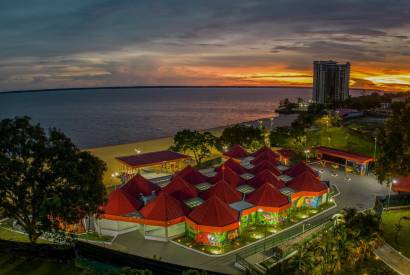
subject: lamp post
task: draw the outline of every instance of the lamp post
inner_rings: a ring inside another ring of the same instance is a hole
[[[305,225],[308,226],[312,225],[309,223],[303,223],[302,234],[302,236],[305,232]]]
[[[374,159],[376,159],[377,145],[377,136],[375,136],[374,139]]]
[[[388,203],[387,207],[388,205],[387,209],[389,209],[390,205],[390,200],[392,188],[392,185],[397,183],[397,180],[394,179],[390,184],[389,188],[388,199]]]
[[[308,160],[308,154],[311,152],[309,151],[311,150],[308,149],[304,150],[304,151],[306,158],[306,164]]]

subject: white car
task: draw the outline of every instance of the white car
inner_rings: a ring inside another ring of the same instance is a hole
[[[332,171],[331,174],[331,176],[336,177],[339,175],[334,171]]]

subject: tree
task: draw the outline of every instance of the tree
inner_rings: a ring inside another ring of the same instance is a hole
[[[406,176],[410,174],[410,103],[407,103],[403,108],[394,112],[391,118],[386,121],[383,129],[379,133],[377,140],[379,149],[378,160],[375,166],[375,170],[379,180],[381,183],[395,176]]]
[[[33,125],[28,117],[17,117],[13,119],[5,119],[0,122],[0,206],[7,217],[15,219],[28,235],[30,242],[34,242],[46,232],[58,234],[63,225],[77,223],[88,214],[96,213],[100,205],[104,203],[106,192],[101,179],[106,168],[105,163],[87,152],[81,151],[61,132],[55,129],[49,129],[47,133],[39,124]]]
[[[225,146],[230,147],[236,144],[238,144],[246,148],[251,150],[255,150],[259,148],[265,144],[265,129],[262,127],[254,127],[242,125],[234,125],[236,126],[229,127],[224,129],[222,134],[220,138],[221,141]]]
[[[170,147],[171,150],[179,152],[187,153],[191,152],[193,155],[197,165],[201,165],[203,159],[210,155],[212,147],[218,147],[218,139],[210,133],[208,132],[201,133],[197,131],[192,131],[188,129],[184,129],[184,130],[177,132],[174,138],[174,145]]]

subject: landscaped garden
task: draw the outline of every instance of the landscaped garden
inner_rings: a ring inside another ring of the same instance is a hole
[[[173,241],[185,246],[208,254],[215,255],[225,254],[237,249],[280,232],[294,225],[314,216],[319,214],[325,210],[330,208],[336,204],[331,199],[330,201],[321,205],[316,208],[303,208],[292,211],[290,217],[282,223],[274,226],[266,225],[252,225],[243,230],[235,240],[219,247],[198,244],[195,240],[186,236],[179,237]]]
[[[383,238],[393,247],[403,253],[406,257],[410,258],[410,208],[405,209],[393,210],[384,210],[382,216],[382,230]]]

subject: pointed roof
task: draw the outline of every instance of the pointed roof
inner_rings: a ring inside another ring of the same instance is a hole
[[[289,176],[294,177],[295,177],[307,171],[318,177],[318,176],[314,170],[310,167],[303,161],[299,161],[296,165],[290,168],[283,173]]]
[[[192,211],[189,215],[189,219],[199,225],[203,225],[215,227],[221,227],[229,225],[238,221],[239,212],[228,206],[229,205],[216,196],[212,196],[202,204],[194,209]]]
[[[251,154],[251,155],[255,157],[255,158],[263,154],[268,154],[272,156],[273,157],[278,158],[279,156],[279,155],[271,150],[271,148],[270,148],[265,145],[265,146],[262,147],[255,152]]]
[[[238,144],[236,144],[232,146],[228,151],[223,153],[223,155],[228,157],[230,158],[234,158],[238,159],[247,157],[249,154],[245,149]]]
[[[263,171],[264,170],[268,170],[277,176],[281,174],[281,172],[275,165],[270,162],[266,160],[263,161],[259,163],[250,170],[253,174],[257,174]]]
[[[115,189],[109,196],[106,204],[101,207],[101,209],[105,214],[116,215],[124,215],[130,213],[135,212],[142,206],[141,202],[137,200],[137,198],[132,196],[125,192],[120,189]]]
[[[288,204],[290,205],[288,197],[284,195],[276,188],[272,185],[266,182],[257,189],[246,198],[247,201],[257,206],[264,207],[273,207],[277,208],[285,206]]]
[[[206,182],[210,179],[208,177],[202,174],[202,173],[188,165],[182,170],[178,173],[175,175],[181,177],[189,183],[193,185],[199,184],[205,182]]]
[[[328,188],[325,184],[320,181],[315,175],[308,171],[306,171],[301,174],[298,175],[286,184],[289,186],[289,187],[297,191],[318,192],[326,191]]]
[[[134,197],[138,197],[137,196],[142,193],[145,196],[151,195],[153,191],[157,191],[161,188],[158,185],[154,184],[138,174],[133,177],[124,185],[120,188],[123,191],[129,194]]]
[[[256,188],[260,187],[262,185],[267,182],[279,189],[286,187],[283,181],[282,181],[275,176],[271,171],[267,170],[262,170],[262,171],[258,173],[255,177],[248,181],[248,183],[252,186]]]
[[[217,182],[214,186],[202,193],[201,196],[205,200],[213,196],[217,196],[218,197],[223,201],[229,204],[235,202],[240,201],[242,198],[242,194],[231,186],[230,184],[225,181],[222,180]]]
[[[216,175],[212,178],[212,182],[216,183],[217,182],[221,180],[223,180],[227,182],[233,187],[235,188],[240,185],[245,184],[245,180],[244,180],[236,173],[230,168],[228,167],[224,167],[224,169],[220,169]]]
[[[239,175],[243,175],[241,174],[247,173],[247,170],[240,164],[232,159],[229,159],[222,164],[222,165],[217,168],[216,167],[216,171],[220,171],[221,170],[223,166],[228,167],[238,174]]]
[[[280,157],[277,155],[272,155],[271,153],[265,152],[267,153],[262,153],[255,157],[255,159],[251,160],[251,163],[255,165],[257,165],[262,162],[265,161],[267,161],[275,165],[279,165],[280,164],[278,158]]]
[[[187,208],[179,201],[166,192],[160,192],[157,198],[150,202],[140,210],[140,212],[146,220],[147,219],[159,221],[168,221],[184,216],[187,212]]]
[[[192,185],[190,184],[181,177],[177,176],[178,177],[173,178],[171,182],[163,189],[163,192],[166,192],[171,195],[177,199],[181,201],[187,200],[187,199],[196,197],[198,196],[198,192],[196,188]]]

